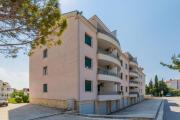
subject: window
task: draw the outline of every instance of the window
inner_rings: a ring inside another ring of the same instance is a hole
[[[121,73],[120,76],[121,79],[123,79],[123,73]]]
[[[121,86],[121,91],[123,91],[123,86]]]
[[[48,50],[46,48],[43,52],[43,58],[45,58],[49,55],[47,54]]]
[[[128,80],[128,76],[126,74],[126,80]]]
[[[43,84],[43,92],[48,92],[48,85],[47,84]]]
[[[120,60],[121,66],[123,66],[123,60]]]
[[[128,65],[126,64],[125,63],[125,68],[128,69]]]
[[[92,46],[92,39],[89,35],[85,34],[85,44],[90,45],[88,46]]]
[[[88,80],[85,80],[85,92],[91,92],[92,90],[92,81]]]
[[[126,92],[128,92],[128,87],[126,87]]]
[[[48,67],[46,66],[44,67],[43,68],[43,75],[47,75],[48,73]]]
[[[87,68],[91,69],[92,67],[92,59],[91,59],[87,57],[85,57],[85,68]]]

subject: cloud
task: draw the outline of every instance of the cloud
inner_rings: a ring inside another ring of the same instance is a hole
[[[4,80],[2,81],[7,82],[12,86],[10,87],[18,89],[27,88],[29,86],[29,82],[28,73],[24,72],[14,72],[10,70],[0,67],[0,80]]]

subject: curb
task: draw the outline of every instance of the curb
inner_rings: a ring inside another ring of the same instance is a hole
[[[157,114],[156,116],[156,120],[164,120],[164,100],[162,100],[162,101]]]

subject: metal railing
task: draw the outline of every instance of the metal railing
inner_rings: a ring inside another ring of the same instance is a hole
[[[139,92],[129,92],[129,94],[137,94],[137,96],[139,96]]]
[[[112,34],[100,29],[97,29],[98,32],[105,34],[112,38],[114,39],[112,40],[115,40],[118,44],[120,46],[119,40],[113,35]]]
[[[110,75],[118,77],[120,77],[120,75],[112,71],[106,69],[98,68],[98,74]]]
[[[139,82],[133,81],[129,81],[130,84],[139,84]]]
[[[121,91],[109,91],[103,92],[99,91],[98,94],[99,95],[122,95],[124,93]]]
[[[117,59],[118,59],[118,56],[104,50],[99,48],[98,51],[98,53],[102,53],[103,54],[108,55]]]

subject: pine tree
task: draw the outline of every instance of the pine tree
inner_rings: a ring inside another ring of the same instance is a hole
[[[152,78],[149,83],[149,94],[153,94],[154,88],[154,84],[153,86]]]
[[[153,83],[155,83],[154,88],[154,94],[155,96],[159,96],[159,92],[160,94],[159,89],[158,76],[156,74],[155,78],[155,82]]]
[[[171,58],[172,62],[171,64],[166,64],[162,62],[160,64],[174,70],[176,70],[180,72],[180,53],[179,55],[175,55]]]
[[[58,6],[58,0],[0,0],[0,38],[1,36],[0,43],[0,54],[2,54],[9,57],[16,57],[19,51],[23,51],[22,52],[27,54],[30,49],[34,49],[41,46],[45,45],[49,47],[56,45],[60,45],[62,41],[60,40],[60,36],[65,29],[67,25],[67,21],[66,20],[61,14],[61,12]],[[51,34],[58,38],[57,39],[53,39],[47,36]]]

